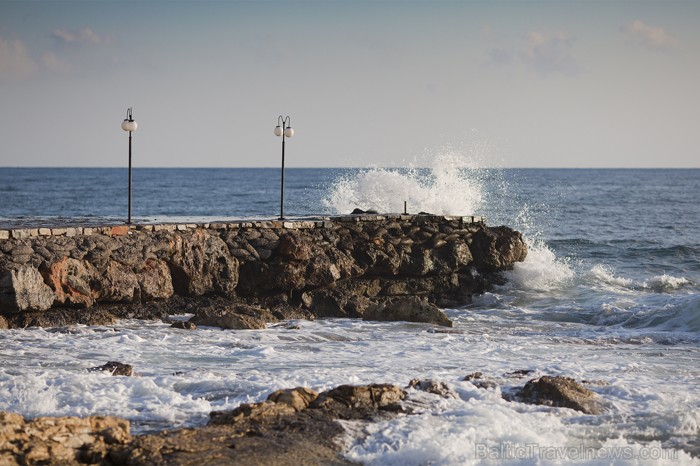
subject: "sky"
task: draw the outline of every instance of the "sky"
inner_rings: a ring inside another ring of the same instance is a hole
[[[397,1],[326,0],[232,1],[22,1],[0,0],[0,166],[123,167],[128,161],[128,135],[119,127],[130,106],[138,126],[133,138],[133,167],[279,167],[282,141],[272,133],[279,115],[290,117],[295,136],[286,140],[286,167],[428,166],[432,157],[453,152],[480,166],[513,167],[700,167],[700,1]]]

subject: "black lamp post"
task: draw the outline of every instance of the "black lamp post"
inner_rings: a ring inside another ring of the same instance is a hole
[[[280,220],[284,220],[284,173],[285,151],[285,138],[294,136],[294,131],[291,125],[291,121],[289,115],[283,118],[280,114],[278,118],[278,124],[274,130],[274,135],[282,137],[282,154],[281,177],[280,211]]]
[[[128,164],[128,217],[127,224],[131,224],[132,193],[132,152],[131,148],[132,132],[137,130],[137,122],[132,119],[132,108],[130,107],[127,111],[127,117],[121,124],[122,129],[129,132],[129,141]]]

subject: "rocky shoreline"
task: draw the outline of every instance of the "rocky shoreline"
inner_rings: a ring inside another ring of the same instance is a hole
[[[48,327],[74,324],[107,324],[121,318],[165,319],[169,314],[199,313],[194,323],[205,325],[212,321],[229,322],[228,328],[259,328],[266,323],[295,318],[351,317],[378,320],[411,320],[448,326],[452,324],[437,307],[453,307],[468,303],[472,295],[481,293],[503,280],[498,273],[525,259],[528,249],[520,233],[505,226],[488,227],[481,218],[424,215],[353,215],[289,222],[269,221],[172,225],[150,225],[79,228],[46,228],[5,231],[0,240],[0,328]]]
[[[355,464],[342,457],[344,441],[352,440],[339,421],[374,422],[394,416],[420,414],[424,400],[417,394],[421,392],[444,398],[460,398],[446,382],[414,379],[404,388],[390,384],[374,384],[363,386],[342,385],[320,393],[306,387],[278,390],[270,394],[265,401],[241,405],[232,411],[212,412],[207,426],[166,431],[156,434],[131,436],[129,421],[115,417],[93,416],[85,418],[74,417],[25,419],[18,414],[0,413],[0,464],[11,466],[28,465],[179,465],[205,464],[210,465],[287,465],[310,464],[340,465]],[[604,410],[603,404],[597,395],[571,378],[543,376],[528,381],[521,389],[503,397],[510,401],[573,409],[586,414],[601,414]],[[464,377],[481,389],[495,389],[495,382],[481,373],[473,373]],[[530,371],[518,371],[521,377]]]
[[[0,230],[0,328],[63,327],[75,324],[108,325],[119,319],[169,320],[172,315],[193,314],[189,321],[175,320],[173,326],[191,330],[200,325],[234,329],[254,329],[285,320],[336,317],[423,322],[449,328],[453,324],[439,307],[461,306],[503,280],[500,273],[525,258],[528,249],[520,233],[505,226],[489,227],[480,218],[421,215],[353,215],[291,222],[272,221],[194,224]],[[14,465],[43,464],[161,465],[222,464],[351,464],[341,456],[345,431],[339,420],[373,422],[386,417],[412,414],[411,394],[421,390],[439,396],[457,396],[446,383],[414,380],[405,388],[387,384],[360,386],[343,385],[321,393],[306,387],[278,390],[261,403],[243,404],[230,412],[212,412],[207,426],[166,431],[159,434],[131,436],[129,420],[104,416],[25,419],[16,413],[0,413],[0,464]],[[92,369],[128,377],[134,373],[130,365],[112,361]],[[472,374],[474,384],[489,390],[493,382]],[[537,402],[537,395],[527,391],[527,402]]]

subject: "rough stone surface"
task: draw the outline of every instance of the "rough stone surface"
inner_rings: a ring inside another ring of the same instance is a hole
[[[42,417],[27,421],[22,416],[12,413],[0,412],[0,464],[9,466],[40,465],[63,465],[68,466],[90,464],[113,464],[110,460],[110,451],[117,446],[126,445],[131,440],[129,421],[117,418],[97,416],[85,418],[68,417],[52,418]]]
[[[335,439],[345,432],[336,419],[360,419],[368,421],[402,411],[399,404],[406,394],[399,387],[387,385],[352,386],[344,385],[320,394],[304,387],[274,392],[264,402],[242,405],[232,411],[211,413],[209,425],[196,429],[183,429],[135,438],[129,445],[114,449],[110,454],[110,458],[120,460],[119,464],[142,465],[193,465],[197,464],[218,465],[288,465],[311,464],[338,465],[354,464],[339,457],[340,445]]]
[[[158,318],[168,312],[182,313],[174,304],[181,298],[205,299],[214,296],[229,300],[229,304],[245,304],[269,309],[275,318],[362,317],[375,304],[390,311],[396,298],[419,297],[424,301],[446,307],[468,303],[472,295],[483,292],[502,280],[498,274],[526,256],[527,248],[520,233],[506,227],[489,227],[481,223],[464,223],[460,217],[359,215],[318,222],[291,222],[247,222],[215,228],[192,226],[157,225],[152,228],[74,228],[70,236],[59,228],[61,236],[14,235],[0,241],[0,314],[7,316],[11,314],[62,309],[83,309],[81,319],[95,307],[107,308],[117,317],[124,315]]]
[[[444,382],[430,379],[425,380],[417,379],[413,379],[408,383],[408,388],[411,388],[440,396],[444,398],[451,398],[458,399],[459,397],[457,393],[449,385]]]
[[[144,301],[163,300],[170,298],[174,293],[171,274],[166,262],[162,260],[152,259],[148,259],[137,275],[137,280],[140,286],[141,292],[141,298]]]
[[[390,321],[402,321],[434,324],[448,327],[452,327],[453,323],[446,315],[446,314],[435,305],[424,301],[417,297],[408,297],[404,298],[400,298],[390,302],[372,305],[366,310],[363,316],[363,320]]]
[[[54,294],[50,287],[44,283],[43,278],[37,269],[27,266],[21,266],[14,270],[9,270],[0,276],[0,306],[10,311],[42,311],[48,309],[53,305],[54,299]]]
[[[195,315],[191,318],[189,322],[199,326],[213,326],[220,327],[224,329],[266,329],[266,321],[276,321],[273,315],[267,310],[247,305],[237,304],[230,306],[211,306],[198,309]]]
[[[126,376],[128,377],[133,375],[133,368],[131,365],[122,363],[115,361],[110,361],[102,366],[94,367],[89,369],[89,371],[93,372],[97,371],[108,372],[113,376]]]
[[[523,402],[550,406],[570,408],[588,414],[601,414],[604,410],[602,404],[595,393],[582,386],[573,379],[568,377],[556,376],[543,376],[529,381],[516,395],[516,399]]]

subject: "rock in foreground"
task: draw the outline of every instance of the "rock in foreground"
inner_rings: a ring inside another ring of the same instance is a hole
[[[111,464],[110,453],[115,447],[125,445],[131,440],[129,421],[113,417],[96,416],[87,418],[65,417],[52,418],[44,417],[28,420],[17,414],[0,412],[0,462],[3,466],[36,465],[57,465],[68,466],[82,464]]]
[[[586,414],[601,414],[604,410],[602,405],[596,394],[582,386],[573,379],[568,377],[558,376],[544,376],[528,381],[525,385],[516,395],[516,399],[523,402],[558,407],[564,407],[580,411]]]

